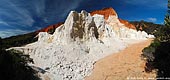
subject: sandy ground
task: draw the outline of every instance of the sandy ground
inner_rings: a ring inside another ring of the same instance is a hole
[[[147,40],[145,41],[141,41],[143,42],[133,44],[128,47],[124,50],[120,52],[115,54],[115,53],[102,59],[95,63],[95,65],[93,71],[91,75],[86,77],[85,80],[145,80],[155,78],[156,74],[154,73],[146,73],[144,69],[145,65],[145,61],[141,60],[141,58],[140,56],[142,53],[143,48],[148,47],[151,42],[151,40]]]

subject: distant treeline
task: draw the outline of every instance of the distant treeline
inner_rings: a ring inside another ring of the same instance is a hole
[[[32,33],[24,34],[10,37],[2,39],[1,37],[0,40],[0,47],[7,49],[6,48],[21,46],[31,43],[37,41],[38,38],[34,36],[36,36],[36,35],[33,31]]]
[[[158,36],[158,33],[156,32],[160,32],[160,29],[165,26],[162,24],[156,24],[152,22],[147,22],[142,20],[140,21],[131,21],[130,23],[134,25],[136,28],[136,30],[141,30],[147,32],[148,34],[152,34],[153,35]]]

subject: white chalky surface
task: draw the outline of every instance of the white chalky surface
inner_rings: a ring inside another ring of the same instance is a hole
[[[98,15],[90,16],[90,14],[84,11],[80,13],[74,12],[76,11],[71,11],[66,20],[64,24],[57,28],[53,35],[51,35],[45,32],[40,32],[38,36],[39,36],[39,38],[37,42],[30,44],[27,45],[23,47],[15,47],[15,49],[22,51],[26,54],[29,54],[32,59],[33,57],[35,64],[30,64],[41,68],[45,70],[47,72],[41,75],[42,79],[46,79],[42,75],[46,75],[52,80],[83,80],[85,76],[87,76],[91,74],[93,67],[96,61],[109,55],[113,53],[119,52],[121,50],[125,48],[130,44],[150,38],[155,37],[151,35],[149,35],[143,31],[138,31],[126,28],[125,25],[121,24],[118,19],[117,15],[113,16],[110,16],[108,20],[107,21],[105,20],[103,15]],[[114,30],[114,27],[118,27],[119,29]]]

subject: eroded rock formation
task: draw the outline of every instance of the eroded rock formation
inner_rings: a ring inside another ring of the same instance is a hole
[[[100,12],[102,14],[96,14],[96,13],[92,15],[89,13],[85,11],[81,11],[81,13],[77,13],[76,11],[71,11],[68,16],[64,24],[63,24],[56,28],[55,32],[53,34],[49,34],[46,32],[40,32],[38,36],[39,38],[37,42],[22,47],[14,48],[24,52],[26,54],[30,54],[30,58],[31,56],[34,60],[36,63],[31,65],[37,66],[46,71],[47,72],[42,75],[47,75],[50,79],[55,80],[80,80],[84,79],[84,77],[90,74],[93,68],[93,64],[98,60],[104,57],[109,55],[109,54],[117,52],[123,49],[129,44],[134,42],[138,40],[145,40],[148,38],[154,37],[152,35],[148,35],[146,32],[142,31],[137,31],[133,29],[129,29],[126,25],[121,23],[117,16],[116,12],[111,11],[108,16],[102,13],[104,13],[109,9],[104,9],[104,11],[97,11],[95,12]],[[43,76],[42,77],[44,80]]]

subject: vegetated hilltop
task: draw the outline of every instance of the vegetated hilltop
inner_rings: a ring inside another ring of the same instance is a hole
[[[129,23],[133,24],[136,28],[136,30],[141,30],[145,31],[149,34],[154,34],[152,35],[158,36],[157,32],[159,32],[162,26],[163,27],[165,26],[162,24],[156,24],[152,22],[148,22],[141,20],[143,21],[132,21]]]
[[[22,46],[33,42],[37,41],[38,37],[37,39],[35,32],[33,32],[29,33],[20,35],[12,36],[7,38],[3,38],[3,40],[1,37],[1,45],[0,46],[5,49],[12,47]]]

